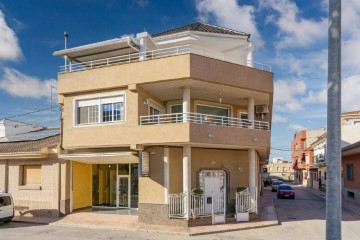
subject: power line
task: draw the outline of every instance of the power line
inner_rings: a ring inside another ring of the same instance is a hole
[[[47,107],[49,108],[45,108],[36,110],[29,112],[28,112],[21,114],[10,116],[5,117],[1,117],[0,119],[11,119],[17,117],[28,115],[44,111],[49,110],[55,107]],[[59,106],[58,108],[60,108]]]

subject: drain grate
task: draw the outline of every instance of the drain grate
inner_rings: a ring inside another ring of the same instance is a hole
[[[298,219],[295,217],[288,217],[288,219]]]

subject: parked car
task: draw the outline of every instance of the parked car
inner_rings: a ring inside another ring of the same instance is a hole
[[[295,192],[291,186],[284,184],[278,186],[277,195],[278,198],[288,198],[295,199]]]
[[[273,181],[271,186],[272,190],[270,191],[275,192],[276,192],[279,186],[280,185],[284,183],[281,181]]]
[[[0,192],[0,222],[10,223],[13,218],[15,213],[13,200],[11,194],[2,192]]]

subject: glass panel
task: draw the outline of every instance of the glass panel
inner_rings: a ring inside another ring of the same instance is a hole
[[[171,113],[182,113],[182,105],[180,104],[178,105],[172,105],[171,108]]]
[[[138,173],[139,169],[138,168],[138,164],[131,164],[131,200],[131,208],[138,208]]]
[[[221,108],[213,106],[197,105],[197,112],[199,113],[213,115],[219,116],[223,116],[228,117],[229,115],[229,109],[225,108]]]
[[[129,164],[118,164],[118,175],[129,175]]]
[[[123,113],[123,103],[117,102],[119,103],[114,103],[113,107],[114,109],[113,115],[113,119],[114,121],[118,121],[122,120],[122,115],[123,117],[122,111]]]
[[[96,165],[93,165],[93,183],[92,200],[93,206],[101,206],[116,207],[116,183],[117,179],[116,168],[116,164],[100,164]]]
[[[129,178],[127,177],[119,177],[119,186],[118,190],[119,196],[119,207],[129,207],[128,204],[128,192],[129,194],[128,184]]]
[[[112,114],[113,104],[103,104],[102,107],[102,119],[103,117],[102,121],[104,122],[108,122],[112,121]]]
[[[98,114],[99,114],[98,110],[98,106],[86,106],[84,107],[78,107],[78,109],[77,124],[81,124],[92,123],[98,122]]]

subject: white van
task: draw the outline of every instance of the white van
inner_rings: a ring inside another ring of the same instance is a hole
[[[14,205],[13,200],[11,194],[2,192],[0,192],[0,222],[3,222],[8,223],[13,219],[14,215]]]

